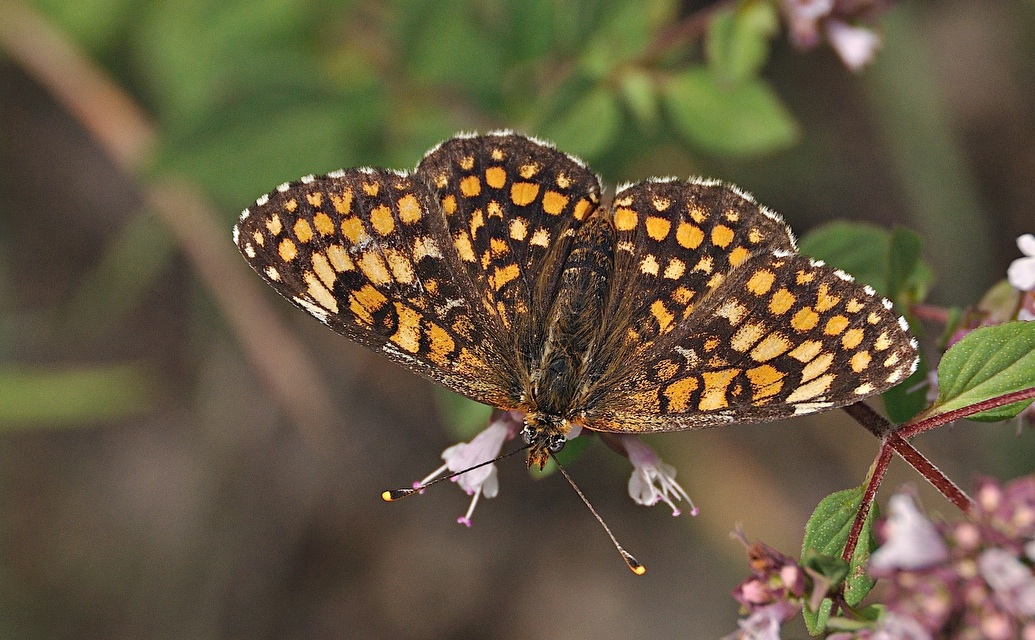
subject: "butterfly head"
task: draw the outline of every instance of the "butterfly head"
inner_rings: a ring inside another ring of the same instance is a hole
[[[574,437],[578,433],[573,431],[574,427],[567,419],[561,417],[539,412],[533,412],[526,414],[524,427],[521,432],[522,437],[529,446],[527,467],[538,466],[542,471],[552,454],[559,452],[564,446],[569,436]]]

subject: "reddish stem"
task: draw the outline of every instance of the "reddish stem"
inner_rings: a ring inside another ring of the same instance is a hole
[[[945,497],[965,513],[970,511],[974,505],[973,500],[939,469],[898,433],[890,434],[881,448],[891,448],[935,487]]]
[[[856,514],[842,556],[846,562],[850,562],[859,541],[864,524],[874,501],[878,490],[888,468],[893,452],[885,443],[881,447],[868,475],[864,492],[859,509]]]
[[[881,448],[868,476],[861,504],[852,525],[842,557],[849,562],[858,544],[862,529],[894,452],[911,466],[947,499],[964,512],[970,512],[974,504],[972,499],[906,439],[910,437],[964,417],[1031,398],[1035,398],[1035,387],[992,398],[960,409],[924,418],[916,422],[906,423],[896,430],[893,424],[864,403],[860,402],[844,408],[846,412],[869,431],[882,440]]]
[[[906,439],[918,434],[971,415],[1024,400],[1035,398],[1035,386],[1027,389],[1009,393],[986,400],[958,409],[924,418],[918,421],[907,422],[895,432]]]
[[[941,324],[947,324],[950,317],[950,311],[946,308],[925,304],[915,304],[910,309],[911,313],[918,319]]]

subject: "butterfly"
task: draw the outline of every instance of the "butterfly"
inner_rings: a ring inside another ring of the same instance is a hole
[[[607,204],[598,179],[583,162],[535,139],[504,131],[481,135],[458,135],[429,150],[413,172],[366,168],[341,170],[280,185],[243,212],[234,230],[235,243],[254,270],[281,295],[340,334],[469,399],[525,416],[521,433],[528,446],[528,465],[540,467],[582,429],[601,433],[638,434],[777,420],[846,406],[883,391],[905,379],[917,367],[917,343],[888,301],[844,272],[798,254],[792,233],[781,218],[735,187],[712,180],[649,179],[619,187]]]

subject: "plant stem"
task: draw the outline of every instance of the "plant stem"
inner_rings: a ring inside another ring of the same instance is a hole
[[[850,563],[855,550],[858,544],[864,524],[874,501],[878,490],[888,467],[894,451],[883,442],[881,447],[869,471],[861,503],[854,520],[841,558]]]
[[[959,419],[992,409],[1028,399],[1035,398],[1035,387],[1031,387],[992,398],[948,412],[928,416],[922,419],[906,422],[895,432],[906,439]]]

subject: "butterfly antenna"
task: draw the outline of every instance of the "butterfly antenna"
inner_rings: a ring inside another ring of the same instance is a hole
[[[618,541],[608,526],[578,486],[552,454],[551,454],[560,472],[576,492],[605,531],[613,544],[631,570],[637,575],[644,575],[647,569],[641,564],[628,552],[624,548]]]
[[[414,487],[383,491],[381,495],[382,499],[387,502],[393,502],[422,492],[429,487],[442,481],[446,481],[478,468],[497,462],[527,449],[532,445],[527,444],[517,449],[451,474],[434,479],[427,482],[423,482]]]

